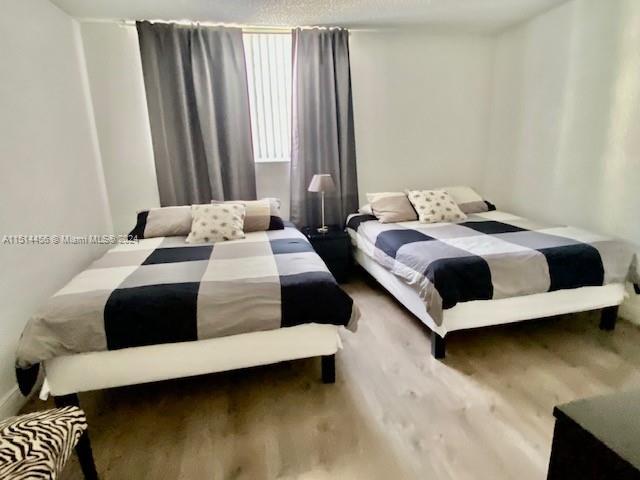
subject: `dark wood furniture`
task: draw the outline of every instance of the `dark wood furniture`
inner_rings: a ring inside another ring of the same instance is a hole
[[[618,314],[619,306],[612,306],[610,307],[606,307],[602,309],[600,323],[600,329],[608,331],[614,330]]]
[[[93,457],[91,445],[89,438],[88,430],[85,430],[78,442],[75,448],[82,471],[86,480],[97,480],[99,479]],[[79,407],[79,399],[77,394],[68,394],[70,395],[55,396],[53,397],[55,406],[59,408],[69,406],[74,406]]]
[[[432,356],[436,359],[440,360],[445,358],[446,352],[446,342],[445,337],[442,337],[434,331],[431,331],[431,350]]]
[[[303,233],[309,240],[315,251],[322,259],[338,282],[341,283],[348,281],[351,259],[351,251],[350,238],[344,229],[338,226],[329,226],[328,232],[324,233],[319,233],[315,227],[305,227],[301,229]]]
[[[335,354],[331,355],[321,356],[321,362],[322,382],[326,384],[331,384],[335,383],[336,374],[335,371]]]
[[[570,480],[574,479],[587,480],[640,480],[640,391],[636,391],[603,396],[573,402],[554,408],[556,420],[550,463],[547,480]]]

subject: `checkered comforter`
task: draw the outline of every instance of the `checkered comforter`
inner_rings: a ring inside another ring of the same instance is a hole
[[[146,239],[136,244],[121,245],[109,251],[53,296],[47,303],[27,324],[20,340],[17,355],[18,372],[47,359],[70,354],[205,339],[292,326],[305,323],[329,323],[355,329],[359,313],[351,298],[339,287],[323,262],[300,232],[290,226],[282,230],[246,233],[246,239],[210,244],[187,244],[184,237],[166,237]]]
[[[429,314],[438,325],[442,325],[443,309],[452,308],[459,302],[505,298],[587,286],[601,286],[605,284],[632,282],[639,294],[638,259],[632,248],[623,242],[567,226],[553,227],[499,211],[468,215],[467,221],[458,224],[448,223],[425,224],[417,222],[383,224],[370,215],[353,215],[348,219],[347,226],[354,242],[368,255],[414,288],[425,303]]]

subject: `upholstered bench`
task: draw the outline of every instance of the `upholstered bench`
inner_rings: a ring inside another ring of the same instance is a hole
[[[84,412],[75,405],[49,410],[35,412],[10,418],[0,421],[0,479],[6,480],[19,479],[58,479],[74,448],[77,449],[83,471],[86,478],[97,478],[90,447],[83,449],[84,439],[88,443],[86,418]]]

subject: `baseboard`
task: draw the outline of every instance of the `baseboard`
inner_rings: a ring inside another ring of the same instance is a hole
[[[16,385],[0,400],[0,420],[17,414],[22,407],[25,403],[27,399],[23,396]]]

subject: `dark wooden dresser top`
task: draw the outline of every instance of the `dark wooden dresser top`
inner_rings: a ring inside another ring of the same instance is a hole
[[[628,392],[602,396],[576,401],[556,407],[553,413],[558,418],[563,417],[578,424],[619,456],[640,470],[640,391]]]

